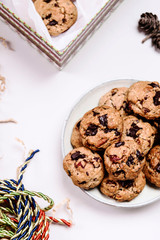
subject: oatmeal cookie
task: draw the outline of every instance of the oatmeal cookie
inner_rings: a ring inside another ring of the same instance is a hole
[[[104,178],[100,186],[100,190],[103,194],[116,200],[121,202],[125,201],[129,201],[135,198],[143,189],[145,187],[146,181],[144,173],[141,171],[136,178],[132,180],[120,181],[121,180],[116,181],[110,178],[109,176]]]
[[[139,173],[142,169],[145,163],[145,158],[140,147],[139,146],[135,141],[131,140],[127,141],[118,142],[113,144],[105,150],[104,155],[104,164],[106,169],[110,176],[111,177],[116,180],[127,180],[136,178]]]
[[[123,118],[123,129],[122,136],[121,140],[123,141],[130,140],[134,140],[141,148],[144,155],[146,155],[148,152],[152,147],[155,139],[155,135],[157,131],[155,127],[153,127],[150,123],[146,122],[144,122],[140,119],[139,119],[136,117],[131,115]]]
[[[134,113],[139,115],[147,119],[154,119],[160,117],[160,86],[158,82],[142,81],[140,81],[135,83],[129,88],[128,93],[128,100],[130,109],[133,110]]]
[[[76,22],[77,18],[77,9],[73,2],[69,0],[36,0],[34,3],[37,12],[38,12],[47,28],[51,36],[56,36],[66,31],[67,30]]]
[[[127,107],[127,96],[128,88],[124,87],[119,87],[121,88],[114,88],[101,97],[98,104],[100,106],[104,105],[110,107],[112,107],[119,111],[121,116],[127,115],[125,111]]]
[[[76,148],[67,154],[63,161],[63,165],[64,169],[69,177],[70,177],[75,185],[87,190],[95,187],[99,185],[101,182],[104,176],[104,168],[102,159],[99,154],[95,153],[94,153],[90,150],[84,147],[79,147],[81,148]]]
[[[96,151],[96,150],[99,151],[104,149],[113,143],[119,141],[121,135],[122,129],[122,119],[119,113],[116,109],[104,106],[98,106],[100,107],[96,107],[84,114],[81,121],[79,130],[82,137],[82,142],[84,146]]]
[[[71,138],[71,143],[74,149],[75,148],[83,146],[82,141],[82,140],[79,130],[81,119],[77,122],[76,123],[73,128]]]
[[[146,176],[146,177],[149,181],[150,182],[155,185],[155,186],[160,187],[160,145],[157,145],[151,149],[146,158],[146,163],[144,167],[144,172]]]

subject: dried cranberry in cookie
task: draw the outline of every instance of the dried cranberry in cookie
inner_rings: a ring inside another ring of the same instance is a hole
[[[116,200],[121,202],[125,201],[129,201],[133,199],[142,191],[145,186],[146,182],[144,173],[141,171],[136,178],[132,180],[120,181],[121,180],[116,181],[112,179],[108,176],[104,178],[100,186],[100,190],[103,194]]]
[[[144,155],[146,155],[148,152],[152,147],[155,139],[155,135],[157,131],[155,127],[151,126],[151,124],[147,122],[143,122],[142,120],[137,118],[137,117],[131,115],[123,118],[123,128],[122,137],[121,139],[125,141],[128,140],[134,140],[141,148]]]
[[[125,180],[132,179],[136,178],[138,174],[142,169],[145,163],[145,158],[140,147],[139,146],[136,142],[132,140],[127,140],[129,141],[122,141],[118,143],[113,144],[105,150],[104,155],[104,164],[107,171],[112,179],[119,180]]]
[[[95,187],[99,185],[102,180],[104,176],[104,168],[102,159],[99,154],[95,153],[94,153],[90,150],[84,147],[80,147],[74,149],[66,155],[63,161],[63,167],[67,174],[72,180],[75,185],[87,190]]]
[[[36,0],[34,3],[35,7],[37,11],[41,17],[49,32],[51,36],[56,36],[66,31],[67,30],[76,22],[77,18],[77,9],[73,2],[69,0]]]
[[[119,113],[116,109],[104,106],[99,106],[87,112],[82,118],[80,125],[80,132],[82,139],[82,141],[83,145],[93,150],[95,150],[99,151],[104,149],[113,143],[119,141],[121,135],[122,129],[122,119]]]
[[[128,100],[130,109],[133,110],[134,113],[139,115],[147,119],[154,119],[160,117],[160,86],[158,82],[142,81],[140,81],[135,83],[129,88],[128,93]]]
[[[101,97],[99,101],[99,106],[106,105],[104,106],[112,107],[119,111],[121,116],[127,115],[125,111],[127,106],[127,96],[128,88],[124,87],[120,87],[122,88],[114,88]]]
[[[160,145],[156,145],[156,146],[152,148],[148,154],[146,159],[146,163],[144,167],[144,172],[146,176],[147,179],[153,184],[158,187],[160,187]]]

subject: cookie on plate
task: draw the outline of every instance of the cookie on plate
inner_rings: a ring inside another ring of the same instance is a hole
[[[144,122],[136,117],[131,115],[130,115],[123,118],[123,129],[122,136],[121,140],[123,141],[130,140],[134,140],[141,148],[144,155],[146,155],[148,152],[152,147],[155,139],[155,135],[157,131],[155,127],[151,126],[151,124],[147,122]]]
[[[63,165],[64,169],[69,177],[70,177],[75,185],[87,190],[95,187],[99,185],[101,182],[104,176],[104,168],[102,159],[99,154],[95,153],[94,153],[90,150],[84,147],[79,147],[81,148],[76,148],[69,152],[65,157],[63,161]]]
[[[119,113],[116,109],[104,106],[98,106],[100,107],[96,107],[84,114],[81,121],[79,130],[82,137],[82,141],[83,145],[93,150],[98,151],[103,150],[114,142],[120,141],[119,140],[121,135],[122,129],[122,119]]]
[[[141,171],[136,178],[132,180],[120,181],[116,181],[110,178],[109,176],[104,178],[100,186],[100,190],[103,194],[116,200],[121,202],[125,201],[129,201],[135,198],[143,189],[145,187],[146,181],[144,173]]]
[[[135,141],[131,140],[127,141],[118,142],[113,144],[105,150],[104,155],[104,164],[107,171],[110,176],[111,177],[116,180],[127,180],[136,178],[139,173],[142,169],[145,163],[145,158],[140,147],[139,146]]]
[[[125,111],[127,106],[127,96],[128,88],[124,87],[119,87],[121,88],[114,88],[101,97],[98,104],[99,106],[104,105],[110,107],[112,107],[119,111],[121,116],[127,115]]]
[[[73,2],[69,0],[36,0],[34,3],[35,7],[37,11],[41,17],[49,32],[51,36],[56,36],[66,31],[67,30],[76,22],[77,18],[77,9]]]
[[[152,148],[148,154],[146,159],[146,163],[144,167],[144,172],[146,176],[146,177],[149,181],[150,182],[155,185],[155,186],[160,187],[160,145],[156,145],[156,146]]]
[[[73,128],[71,138],[71,143],[73,147],[73,148],[77,148],[83,146],[82,141],[82,140],[79,130],[81,119],[77,122],[76,123]]]
[[[130,109],[136,114],[137,114],[147,119],[154,119],[160,117],[160,86],[158,82],[142,81],[140,81],[135,83],[129,88],[128,93],[128,100]]]

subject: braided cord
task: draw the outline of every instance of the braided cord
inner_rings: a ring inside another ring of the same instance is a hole
[[[40,192],[25,190],[24,186],[22,182],[23,178],[23,174],[24,174],[27,167],[34,155],[40,151],[37,150],[30,153],[28,158],[25,161],[20,171],[17,182],[13,179],[7,180],[0,180],[0,238],[8,238],[12,240],[21,240],[19,239],[28,240],[49,240],[49,227],[50,223],[59,223],[68,226],[72,224],[64,219],[59,219],[51,217],[46,216],[45,212],[53,208],[55,202],[51,198],[44,194]],[[34,200],[34,196],[40,198],[48,202],[48,206],[43,209],[41,209],[37,202]]]

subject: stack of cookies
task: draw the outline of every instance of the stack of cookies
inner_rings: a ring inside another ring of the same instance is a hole
[[[98,187],[102,194],[120,201],[129,201],[136,197],[143,189],[146,183],[146,179],[155,186],[160,187],[160,147],[157,143],[160,123],[160,85],[158,82],[140,81],[135,83],[129,88],[124,87],[112,89],[99,99],[98,106],[85,113],[76,123],[72,130],[71,143],[74,149],[66,155],[63,161],[63,165],[64,169],[75,185],[87,190]]]
[[[57,36],[62,33],[69,29],[76,21],[77,19],[77,9],[76,7],[71,0],[33,0],[36,11],[38,12],[47,28],[51,36]]]

